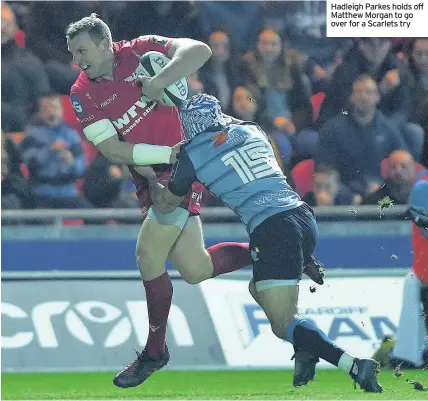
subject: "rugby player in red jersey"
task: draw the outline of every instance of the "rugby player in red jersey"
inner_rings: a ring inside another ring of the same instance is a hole
[[[137,353],[137,358],[114,378],[114,384],[123,388],[139,385],[168,362],[170,357],[166,342],[166,328],[173,290],[171,281],[165,269],[165,263],[168,258],[187,282],[194,284],[218,275],[230,272],[251,264],[251,258],[247,243],[224,242],[205,249],[202,228],[199,216],[202,186],[196,182],[176,212],[164,216],[150,207],[149,184],[159,182],[168,183],[171,168],[179,149],[178,143],[184,138],[178,110],[160,103],[164,88],[181,78],[190,75],[202,66],[210,57],[212,51],[204,43],[185,38],[175,39],[156,36],[143,36],[130,41],[113,42],[109,27],[94,14],[71,24],[66,31],[68,46],[75,62],[82,70],[70,93],[74,109],[87,139],[91,142],[112,162],[127,164],[137,188],[137,194],[145,217],[136,245],[136,258],[146,292],[149,321],[149,334],[145,348],[142,353]],[[147,51],[158,51],[167,55],[172,61],[155,77],[143,80],[144,85],[142,90],[138,74],[139,59]],[[320,284],[324,281],[320,266],[314,261],[305,267],[305,273]]]
[[[167,182],[178,148],[177,144],[183,139],[182,127],[177,109],[163,105],[155,100],[160,99],[164,88],[199,69],[211,56],[211,49],[202,42],[182,38],[174,39],[156,36],[144,36],[128,41],[113,42],[109,27],[94,14],[69,25],[66,33],[69,49],[75,62],[82,70],[70,93],[74,109],[87,139],[91,142],[111,161],[128,165],[137,188],[137,192],[145,217],[136,245],[136,258],[146,292],[149,321],[149,334],[145,348],[142,353],[137,353],[137,358],[114,378],[114,384],[123,388],[139,385],[155,371],[163,367],[170,359],[165,339],[167,322],[173,290],[171,281],[165,269],[165,263],[168,258],[188,283],[195,283],[252,264],[248,244],[232,243],[220,243],[205,250],[201,223],[199,217],[201,195],[203,187],[196,183],[177,211],[167,215],[161,215],[152,208],[149,196],[149,181],[158,179]],[[145,81],[143,90],[138,81],[138,69],[140,57],[147,51],[156,51],[166,54],[172,61],[158,75]]]

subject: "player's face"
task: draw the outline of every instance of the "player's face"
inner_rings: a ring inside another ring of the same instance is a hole
[[[40,99],[39,115],[41,119],[47,126],[54,127],[58,125],[62,120],[63,114],[63,110],[61,102],[59,97],[45,97]]]
[[[356,110],[364,112],[370,111],[374,109],[380,101],[379,94],[376,83],[371,80],[363,80],[365,81],[354,82],[351,97],[351,103]]]
[[[72,39],[68,41],[68,47],[73,57],[73,61],[85,72],[89,79],[95,79],[103,76],[103,75],[108,73],[108,65],[109,45],[107,40],[105,39],[98,43],[94,42],[91,37],[87,32],[83,32]]]
[[[269,30],[261,33],[258,40],[257,48],[262,58],[267,62],[271,62],[277,59],[281,52],[282,48],[281,40],[278,34]]]
[[[415,43],[412,55],[414,61],[419,70],[426,74],[427,72],[428,74],[428,39],[418,39]]]

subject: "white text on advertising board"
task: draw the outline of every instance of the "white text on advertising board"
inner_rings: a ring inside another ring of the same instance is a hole
[[[124,311],[115,306],[105,302],[95,301],[86,301],[73,304],[67,301],[53,301],[38,304],[28,313],[16,305],[4,302],[2,304],[2,313],[6,318],[22,321],[27,329],[6,334],[2,329],[2,348],[11,349],[26,347],[34,341],[38,342],[39,346],[43,348],[57,348],[62,344],[55,328],[58,323],[58,319],[62,319],[65,326],[72,337],[88,346],[92,346],[97,342],[101,341],[104,348],[111,348],[119,346],[128,341],[133,332],[139,344],[144,346],[149,328],[146,305],[146,301],[127,301]],[[183,312],[178,306],[173,304],[170,311],[168,326],[174,337],[177,346],[193,346],[194,342],[188,322]],[[89,323],[94,324],[105,325],[106,332],[103,338],[93,336],[88,328]],[[32,323],[31,328],[28,329],[28,321]]]

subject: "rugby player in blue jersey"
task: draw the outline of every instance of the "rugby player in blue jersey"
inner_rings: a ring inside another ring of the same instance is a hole
[[[219,102],[215,97],[199,93],[183,103],[179,111],[187,142],[181,148],[168,185],[163,187],[160,183],[152,183],[151,195],[155,206],[162,214],[171,213],[180,203],[194,181],[199,181],[239,216],[246,227],[249,235],[253,262],[253,276],[249,285],[250,293],[265,312],[275,336],[292,343],[295,349],[295,369],[293,383],[296,387],[306,384],[315,377],[315,365],[321,358],[342,369],[366,392],[383,392],[377,378],[379,364],[372,359],[354,357],[333,342],[312,322],[299,317],[297,308],[299,283],[305,265],[311,261],[318,235],[317,224],[312,210],[288,184],[275,158],[273,150],[265,134],[259,126],[251,122],[240,122],[222,113]]]

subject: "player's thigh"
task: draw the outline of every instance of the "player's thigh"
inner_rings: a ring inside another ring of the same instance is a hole
[[[187,222],[172,248],[169,254],[169,259],[174,266],[180,273],[184,280],[192,284],[198,283],[211,277],[213,272],[213,266],[211,258],[205,248],[203,235],[202,224],[198,216],[191,216]]]
[[[160,214],[152,208],[150,208],[146,218],[143,223],[138,237],[136,249],[136,255],[137,263],[140,268],[143,279],[149,280],[158,276],[165,268],[165,263],[169,253],[173,245],[179,236],[181,231],[185,225],[188,217],[188,211],[179,208],[172,213],[165,215]]]

